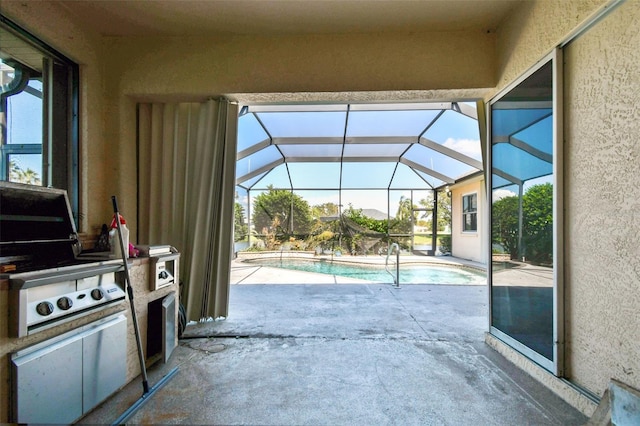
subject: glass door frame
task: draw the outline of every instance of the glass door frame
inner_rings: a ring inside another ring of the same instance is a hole
[[[489,310],[488,314],[490,333],[494,336],[560,378],[564,375],[565,338],[564,325],[564,256],[563,173],[563,61],[561,48],[555,48],[519,77],[495,95],[486,103],[487,117],[487,136],[486,152],[487,166],[485,170],[488,200],[486,210],[488,219],[486,222],[488,258],[487,262]],[[553,360],[548,359],[494,326],[492,322],[493,313],[492,298],[493,288],[492,239],[492,194],[493,190],[492,173],[493,168],[492,161],[492,106],[513,89],[524,81],[548,62],[552,63],[553,152],[553,278]]]

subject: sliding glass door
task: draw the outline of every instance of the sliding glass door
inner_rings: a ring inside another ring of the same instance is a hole
[[[558,375],[562,375],[562,303],[561,194],[562,182],[561,163],[562,151],[561,147],[560,68],[559,52],[554,52],[543,61],[502,92],[490,102],[491,220],[491,332],[495,335],[539,364]]]

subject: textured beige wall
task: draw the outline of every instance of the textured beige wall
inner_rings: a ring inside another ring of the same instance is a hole
[[[485,181],[483,179],[458,186],[452,187],[452,255],[458,257],[479,262],[484,262],[483,249],[483,240],[481,237],[482,226],[483,222],[484,196],[483,196]],[[462,226],[463,222],[462,215],[462,197],[476,192],[478,203],[478,213],[477,218],[478,232],[462,232]]]
[[[502,87],[507,85],[532,66],[557,45],[575,28],[597,10],[609,1],[607,0],[539,0],[535,1],[527,1],[502,23],[497,33],[498,63],[497,86]]]
[[[638,107],[640,80],[640,1],[630,0],[619,7],[565,49],[565,209],[565,278],[567,345],[566,358],[567,378],[597,395],[601,395],[610,378],[616,378],[635,387],[640,387],[640,322],[637,315],[640,302],[639,194],[640,126]],[[587,18],[604,5],[605,1],[541,1],[525,3],[498,31],[498,91],[532,66]]]
[[[567,377],[597,394],[603,394],[611,377],[640,389],[640,39],[640,1],[632,0],[624,4],[565,49],[565,180],[566,234],[567,330]]]
[[[409,90],[494,87],[494,47],[495,35],[481,32],[459,32],[437,33],[420,33],[343,35],[193,37],[187,38],[113,38],[108,40],[119,92],[136,95],[173,95],[200,98],[217,94],[244,93]]]

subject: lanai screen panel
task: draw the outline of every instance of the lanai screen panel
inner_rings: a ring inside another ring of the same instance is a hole
[[[253,186],[249,187],[250,189],[255,190],[255,189],[262,190],[272,187],[278,189],[292,189],[292,187],[288,171],[289,165],[285,163],[279,165],[263,176],[263,178],[256,182]]]
[[[475,103],[435,102],[431,103],[286,105],[261,105],[245,107],[239,121],[237,183],[247,188],[265,188],[269,185],[306,189],[351,188],[355,187],[385,189],[409,186],[420,188],[441,187],[463,176],[482,169]],[[524,132],[519,136],[526,139],[527,135],[525,129],[516,129]]]
[[[437,143],[445,147],[452,149],[461,154],[469,157],[477,161],[482,161],[482,157],[478,125],[477,120],[455,111],[450,110],[444,112],[432,126],[425,132],[424,137]]]
[[[339,210],[340,198],[339,190],[298,190],[294,192],[308,202],[312,209],[312,215],[314,219],[318,219],[326,221],[335,220],[339,219],[340,208]]]
[[[417,165],[419,167],[413,167],[428,174],[432,171],[434,172],[433,177],[446,182],[448,178],[449,183],[453,183],[456,178],[472,173],[477,169],[453,158],[422,145],[416,144],[407,151],[403,157],[408,160]]]
[[[431,123],[437,116],[440,110],[411,110],[397,111],[381,110],[379,111],[351,111],[349,115],[349,121],[346,133],[346,138],[357,137],[388,137],[409,136],[418,137]]]
[[[395,168],[395,163],[381,162],[345,162],[342,166],[342,176],[341,187],[344,189],[356,189],[360,188],[367,189],[385,189],[389,187]]]
[[[294,190],[295,189],[340,189],[340,163],[308,163],[291,163],[288,165]]]
[[[493,188],[515,184],[522,185],[531,180],[550,175],[553,171],[552,166],[552,145],[553,123],[551,106],[549,102],[532,101],[522,102],[523,106],[510,109],[515,103],[506,103],[495,108],[492,118],[492,125],[494,130],[493,143],[493,154],[494,162],[499,165],[494,167],[494,175]]]
[[[259,182],[260,182],[262,178],[266,176],[269,172],[264,172],[250,179],[245,180],[240,183],[237,183],[237,186],[244,189],[249,189],[253,187]]]
[[[252,114],[246,114],[239,117],[238,128],[238,138],[237,151],[240,153],[254,146],[258,143],[269,139],[269,135],[258,121],[256,116]]]
[[[356,161],[360,159],[367,159],[376,158],[385,159],[388,161],[398,161],[402,154],[410,147],[410,143],[390,144],[380,143],[376,144],[356,143],[346,143],[344,146],[344,151],[343,153],[344,161]]]
[[[343,137],[347,111],[303,111],[301,112],[267,112],[255,113],[273,138],[337,137]]]
[[[430,183],[418,173],[410,167],[400,163],[398,163],[389,187],[392,189],[430,189],[431,187]]]
[[[272,145],[241,159],[237,160],[236,167],[236,176],[250,176],[253,173],[268,171],[263,169],[278,162],[284,162],[284,158],[278,149]]]
[[[282,154],[288,159],[295,161],[312,161],[312,160],[320,162],[330,161],[339,162],[342,154],[342,144],[333,144],[311,143],[304,144],[282,144],[278,146]]]
[[[387,199],[388,195],[388,191],[379,189],[360,189],[354,190],[342,189],[341,194],[342,212],[344,212],[351,207],[354,209],[363,209],[366,215],[375,219],[383,220],[387,220],[388,208]]]

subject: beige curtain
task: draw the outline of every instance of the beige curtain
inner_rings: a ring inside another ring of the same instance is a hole
[[[153,104],[138,104],[138,244],[170,244],[180,251],[180,279],[183,284],[181,299],[190,320],[224,317],[228,315],[230,264],[232,256],[237,118],[238,110],[237,105],[224,100],[208,100],[204,103]]]

